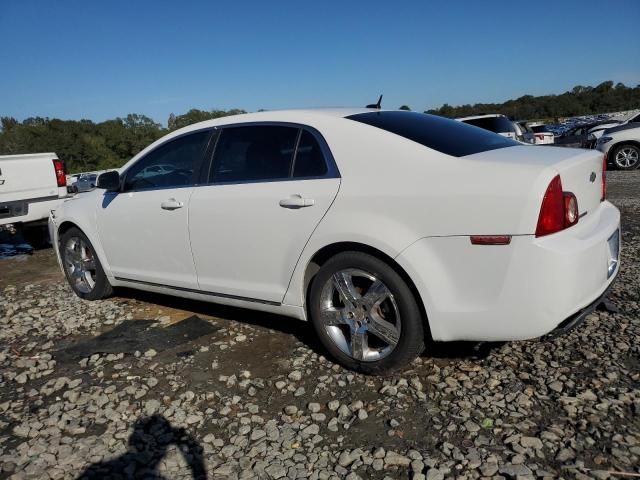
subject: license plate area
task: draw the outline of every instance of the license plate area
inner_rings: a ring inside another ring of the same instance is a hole
[[[615,272],[617,268],[619,262],[620,244],[620,232],[618,228],[607,240],[608,248],[608,257],[607,278],[610,278]]]

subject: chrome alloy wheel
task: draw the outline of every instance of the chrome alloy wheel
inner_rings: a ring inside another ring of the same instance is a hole
[[[332,341],[344,353],[357,360],[369,362],[380,360],[390,354],[396,347],[400,338],[401,328],[401,319],[398,306],[392,293],[384,283],[373,275],[360,269],[345,269],[337,272],[327,281],[322,290],[320,301],[320,319]]]
[[[614,160],[616,164],[620,167],[625,168],[631,168],[637,165],[639,161],[639,157],[638,150],[634,148],[628,147],[623,147],[617,151]]]
[[[94,259],[93,253],[86,241],[79,237],[72,237],[68,239],[64,248],[64,265],[70,281],[78,291],[85,294],[91,292],[95,286],[96,270],[96,263]]]

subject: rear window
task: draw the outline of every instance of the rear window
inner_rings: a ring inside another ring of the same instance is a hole
[[[534,126],[530,128],[536,133],[551,133],[546,125],[538,125],[540,126]]]
[[[474,128],[461,122],[437,116],[415,112],[397,111],[383,111],[381,112],[371,112],[352,115],[346,118],[379,128],[398,135],[445,154],[460,157],[496,149],[519,145],[518,142],[485,130]]]
[[[473,119],[461,120],[465,123],[497,133],[504,133],[515,132],[513,123],[505,117],[499,116],[497,117],[485,117]]]

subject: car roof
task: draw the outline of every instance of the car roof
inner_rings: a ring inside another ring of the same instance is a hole
[[[382,110],[368,108],[336,108],[315,108],[299,109],[277,110],[264,111],[226,116],[200,122],[190,125],[176,131],[177,132],[186,133],[193,130],[224,125],[255,122],[296,122],[305,123],[320,118],[325,117],[343,118],[360,113],[377,112]]]

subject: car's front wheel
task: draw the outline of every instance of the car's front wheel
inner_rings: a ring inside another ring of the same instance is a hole
[[[385,262],[374,256],[360,252],[343,252],[328,260],[320,269],[312,281],[309,299],[309,311],[314,328],[323,345],[334,358],[345,367],[368,374],[383,374],[402,366],[414,359],[424,348],[424,332],[422,315],[413,293],[399,274]]]
[[[65,275],[73,291],[80,297],[87,300],[96,300],[110,296],[113,290],[90,241],[82,231],[76,228],[72,227],[60,236],[60,253]]]
[[[623,170],[632,170],[640,167],[640,149],[638,146],[631,144],[616,146],[612,153],[611,157],[616,168]]]

